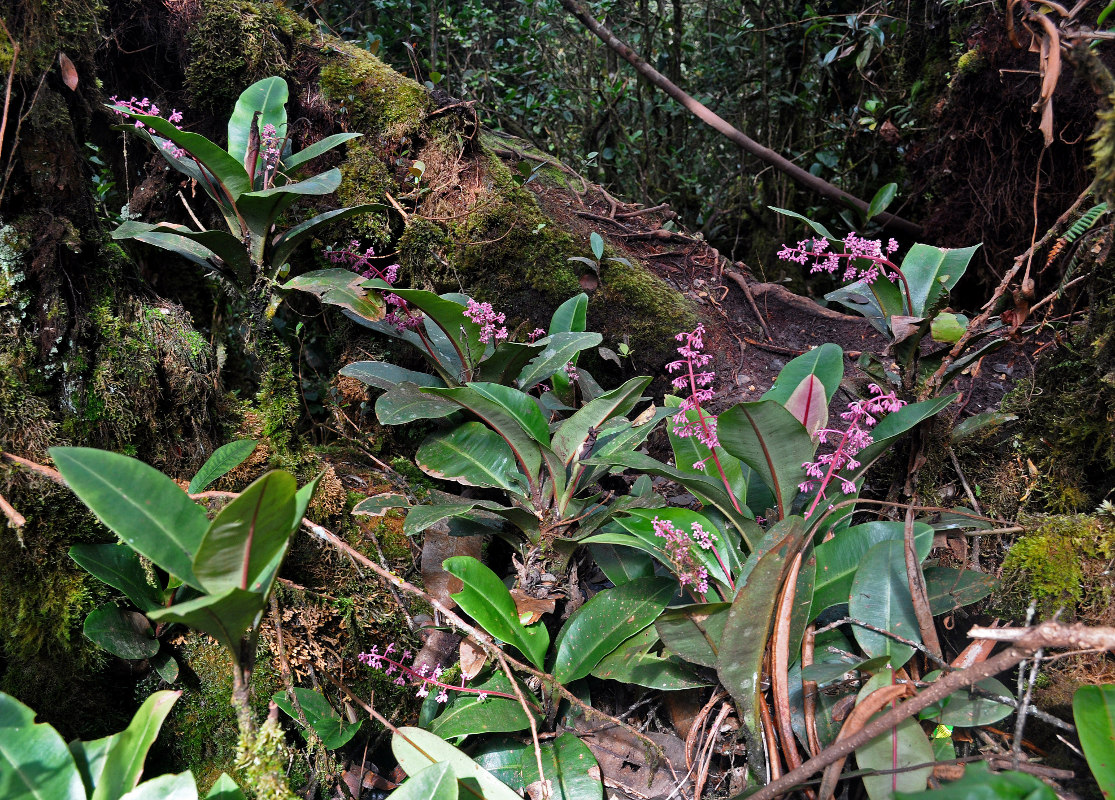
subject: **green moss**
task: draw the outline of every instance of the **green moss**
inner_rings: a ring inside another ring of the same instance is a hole
[[[427,92],[420,84],[396,72],[369,52],[350,44],[332,42],[327,63],[321,68],[320,87],[325,98],[339,104],[348,118],[348,128],[370,135],[382,133],[396,139],[412,134],[418,129],[431,105]]]
[[[417,288],[428,288],[444,291],[448,288],[460,288],[460,280],[446,259],[446,254],[450,247],[450,239],[438,224],[419,218],[413,218],[396,244],[404,282]]]
[[[396,185],[390,170],[373,144],[372,137],[364,137],[348,144],[345,162],[341,165],[342,181],[336,197],[339,206],[345,207],[373,203],[385,203],[386,192],[395,190]],[[338,224],[331,232],[334,241],[354,233],[367,240],[378,249],[387,247],[392,238],[390,212],[384,210],[366,214],[362,214]]]

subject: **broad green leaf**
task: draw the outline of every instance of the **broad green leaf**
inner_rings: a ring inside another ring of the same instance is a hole
[[[924,720],[931,720],[939,724],[963,727],[979,727],[997,722],[1012,714],[1014,710],[1011,706],[982,697],[966,687],[920,712],[918,718]],[[975,683],[976,688],[997,696],[1013,698],[1011,690],[994,678],[988,678]],[[922,679],[927,683],[935,681],[941,674],[940,670],[933,670]]]
[[[527,391],[561,370],[580,352],[601,345],[602,335],[592,332],[565,332],[551,335],[545,349],[529,362],[516,379],[516,386],[523,391]]]
[[[904,792],[915,792],[923,790],[932,771],[932,766],[926,766],[916,769],[905,769],[914,765],[932,763],[934,759],[933,748],[921,726],[915,719],[906,719],[895,728],[856,749],[856,760],[858,768],[876,770],[904,769],[895,775],[888,774],[863,777],[864,785],[871,800],[880,800],[893,797],[893,786],[896,782],[898,790]],[[893,675],[890,670],[884,670],[871,678],[859,692],[858,700],[862,700],[874,691],[892,683]]]
[[[209,792],[206,796],[205,800],[245,800],[245,796],[236,783],[227,773],[222,773]]]
[[[933,317],[931,323],[931,335],[934,341],[953,344],[960,340],[967,328],[969,320],[965,315],[946,312],[942,312]]]
[[[493,383],[471,382],[466,385],[475,392],[499,405],[515,419],[518,423],[535,441],[544,446],[550,446],[549,427],[536,402],[531,396],[511,387]]]
[[[160,775],[139,785],[119,798],[119,800],[197,800],[198,792],[195,780],[192,771],[187,771],[177,774],[166,774]]]
[[[99,580],[120,591],[144,612],[161,607],[161,592],[149,583],[146,574],[136,551],[121,543],[79,544],[70,548],[69,555],[75,562]]]
[[[824,386],[826,404],[831,402],[844,375],[843,352],[838,344],[825,343],[793,359],[782,368],[774,384],[760,399],[765,400],[774,400],[785,405],[793,393],[809,375],[816,376]]]
[[[256,113],[260,114],[256,122],[259,133],[268,124],[273,125],[280,140],[288,135],[286,105],[288,98],[288,89],[285,79],[274,76],[261,79],[248,87],[240,94],[227,124],[228,142],[227,152],[249,171],[254,171],[255,165],[246,164],[248,146],[254,117]]]
[[[128,727],[114,737],[90,800],[115,800],[134,788],[138,783],[149,748],[155,740],[166,717],[181,693],[177,691],[160,691],[149,696],[137,711]]]
[[[409,778],[388,796],[388,800],[458,800],[459,795],[457,778],[450,763],[444,762],[430,764]]]
[[[890,659],[886,656],[862,660],[854,660],[850,662],[841,660],[817,662],[800,671],[801,679],[816,682],[819,686],[823,686],[853,672],[873,673],[879,669],[887,667]]]
[[[442,712],[427,726],[430,731],[446,739],[451,739],[458,736],[504,732],[516,732],[528,728],[530,723],[521,703],[516,699],[489,696],[481,702],[475,694],[458,692],[452,694],[452,698]],[[469,688],[487,691],[494,691],[514,695],[514,690],[505,674],[498,671],[483,683]],[[528,690],[523,693],[529,700],[531,696]],[[541,714],[534,713],[537,722]]]
[[[838,237],[834,236],[825,226],[812,220],[811,219],[793,211],[772,206],[767,206],[773,211],[782,215],[800,220],[808,224],[816,233],[825,238],[830,240],[839,241]]]
[[[604,792],[598,764],[588,747],[573,734],[566,732],[557,737],[552,743],[543,743],[540,748],[544,778],[550,781],[553,791],[552,800],[603,800]],[[524,784],[529,785],[543,778],[538,773],[537,759],[533,748],[525,748],[522,757],[522,769]]]
[[[351,723],[345,721],[320,692],[309,688],[295,687],[293,691],[297,699],[307,723],[321,740],[323,746],[328,749],[337,749],[351,740],[361,728],[361,720]],[[274,693],[272,699],[287,715],[300,722],[297,711],[285,690]]]
[[[791,516],[775,524],[768,533],[781,542],[760,558],[743,585],[739,586],[724,628],[716,668],[721,682],[735,700],[740,713],[740,719],[749,742],[757,743],[760,730],[757,697],[760,687],[761,667],[771,629],[774,606],[781,587],[781,578],[791,555],[797,551],[805,531],[804,520],[798,516]],[[761,753],[761,747],[753,749],[756,754]]]
[[[887,183],[877,191],[870,202],[864,220],[868,221],[884,211],[892,203],[896,196],[898,187],[896,183]]]
[[[408,536],[413,536],[440,521],[457,517],[465,517],[476,508],[493,511],[505,511],[510,509],[493,502],[481,500],[463,500],[459,502],[438,502],[431,505],[421,505],[412,507],[408,512],[404,525],[404,533]]]
[[[1097,783],[1107,799],[1115,795],[1115,684],[1080,686],[1073,698],[1073,712],[1079,738],[1089,767]]]
[[[441,387],[445,385],[441,379],[433,375],[419,372],[394,365],[389,363],[377,361],[361,361],[349,364],[342,368],[339,374],[343,376],[355,378],[371,386],[385,390],[390,390],[403,383],[410,383],[418,386]]]
[[[412,507],[410,501],[403,495],[395,493],[385,493],[368,497],[357,504],[352,511],[353,515],[382,516],[389,510],[396,509],[407,509]]]
[[[206,461],[191,481],[187,490],[189,494],[200,493],[209,487],[214,481],[230,472],[241,464],[253,453],[259,441],[252,439],[245,439],[228,443],[217,449]]]
[[[88,741],[72,740],[68,745],[78,771],[80,775],[86,791],[83,798],[92,794],[103,770],[105,759],[115,743],[117,735],[110,735],[96,740]]]
[[[563,302],[553,314],[548,331],[548,335],[567,332],[582,332],[586,330],[587,318],[588,294],[582,293]]]
[[[931,612],[936,616],[973,604],[991,594],[999,583],[993,576],[977,571],[956,569],[937,566],[931,566],[923,569]]]
[[[668,649],[687,661],[708,667],[716,668],[723,632],[732,604],[727,602],[694,604],[669,608],[654,622],[656,631]]]
[[[613,585],[618,586],[637,578],[654,576],[654,563],[647,554],[622,545],[600,543],[589,545],[593,560]]]
[[[663,399],[665,407],[670,410],[670,417],[665,426],[674,456],[674,463],[677,469],[685,472],[715,479],[719,477],[714,460],[710,458],[709,449],[694,436],[680,437],[675,434],[677,426],[673,418],[677,414],[682,400],[678,396],[666,395]],[[739,459],[727,453],[722,447],[717,447],[716,454],[733,495],[742,507],[747,504],[748,494],[747,473],[752,472]],[[685,411],[685,420],[696,424],[699,420],[697,411],[693,409]],[[695,466],[700,462],[704,462],[704,470]]]
[[[485,346],[480,340],[481,327],[465,315],[466,305],[424,290],[406,290],[401,289],[392,291],[408,303],[423,312],[451,342],[458,357],[467,369],[471,370],[478,363],[485,353]]]
[[[514,601],[503,582],[486,566],[474,558],[467,556],[455,556],[444,561],[443,565],[446,570],[461,580],[464,586],[460,592],[450,595],[455,602],[492,636],[515,647],[541,670],[549,642],[549,635],[545,627],[541,625],[526,627],[520,623]]]
[[[0,796],[8,800],[85,800],[86,792],[74,759],[62,738],[52,726],[44,723],[34,724],[35,713],[10,695],[0,692]]]
[[[398,729],[392,738],[391,747],[397,760],[407,774],[415,775],[432,764],[448,763],[457,777],[459,797],[465,800],[523,800],[519,795],[459,750],[432,733],[415,727],[403,727]]]
[[[383,425],[400,425],[420,419],[433,419],[447,416],[460,410],[460,405],[440,397],[422,392],[420,385],[408,382],[404,382],[386,392],[377,399],[375,409],[378,421]]]
[[[273,470],[260,477],[223,508],[213,521],[199,546],[193,562],[195,574],[205,590],[213,595],[236,587],[247,591],[278,554],[284,550],[295,529],[292,525],[297,484],[292,475],[280,470]]]
[[[548,343],[548,339],[541,339],[534,343],[502,342],[497,345],[491,354],[480,363],[474,375],[478,380],[509,386],[530,360],[543,350]]]
[[[431,477],[452,480],[465,485],[498,488],[517,493],[521,492],[512,476],[518,474],[515,456],[505,440],[481,422],[469,421],[447,432],[434,432],[425,439],[418,449],[415,459],[418,466]]]
[[[291,517],[289,523],[291,534],[282,545],[274,554],[265,568],[250,579],[248,590],[261,594],[264,598],[269,597],[276,576],[289,547],[293,534],[301,525],[307,509],[325,472],[323,471],[316,476],[313,480],[299,488],[295,494]]]
[[[1008,423],[1016,421],[1019,417],[1015,414],[996,411],[990,411],[976,414],[961,421],[954,427],[950,435],[951,442],[956,443],[978,432],[990,432]]]
[[[291,279],[283,287],[286,291],[295,289],[308,292],[318,296],[323,303],[339,306],[369,321],[379,321],[385,317],[385,303],[378,294],[361,288],[361,284],[365,281],[363,277],[346,269],[331,268],[308,272]]]
[[[135,221],[125,221],[113,231],[113,239],[135,239],[179,252],[197,263],[197,258],[214,261],[214,267],[224,263],[238,282],[239,288],[244,289],[251,285],[254,275],[248,252],[242,241],[227,231],[217,230],[195,231],[183,225],[167,223],[152,224]]]
[[[304,241],[314,234],[318,227],[332,220],[342,220],[363,213],[367,213],[385,208],[380,204],[361,204],[320,213],[300,223],[289,229],[275,239],[269,259],[271,267],[276,269],[287,263],[295,249]]]
[[[721,414],[718,421],[718,436],[723,448],[753,469],[774,494],[780,517],[785,517],[798,491],[798,486],[805,478],[804,463],[812,461],[816,447],[808,432],[789,410],[775,400],[760,400],[736,405]]]
[[[660,640],[654,625],[650,625],[625,641],[601,660],[591,673],[594,677],[666,691],[698,688],[710,685],[709,681],[698,678],[690,667],[668,652],[660,654],[652,652]]]
[[[638,377],[627,381],[621,386],[591,401],[563,422],[555,434],[552,446],[554,451],[566,465],[571,463],[592,432],[598,429],[606,422],[614,417],[622,417],[628,413],[640,399],[642,392],[651,381],[650,377]]]
[[[903,259],[901,268],[909,285],[913,305],[912,314],[919,317],[925,316],[940,294],[951,290],[964,274],[979,245],[957,249],[945,249],[923,244],[914,244]]]
[[[243,277],[221,266],[222,261],[212,250],[183,235],[166,231],[151,231],[146,233],[139,233],[125,237],[114,237],[134,239],[163,249],[175,253],[207,270],[214,272],[221,276],[233,287],[241,290],[252,283],[250,279],[245,281]]]
[[[131,547],[163,569],[197,589],[201,586],[193,571],[192,560],[208,526],[206,514],[168,477],[138,460],[106,451],[87,448],[55,447],[49,452],[67,484],[101,521]]]
[[[1038,778],[1021,772],[1009,771],[991,772],[986,763],[977,762],[966,765],[963,777],[959,780],[942,784],[942,789],[921,791],[915,793],[897,792],[896,800],[1057,800],[1058,795]]]
[[[594,231],[590,235],[590,247],[597,262],[603,258],[604,248],[604,242],[600,234]]]
[[[705,516],[689,509],[668,507],[653,509],[631,509],[616,521],[625,530],[639,539],[640,543],[633,545],[656,557],[667,567],[672,566],[665,549],[665,540],[655,532],[653,523],[656,518],[671,523],[690,537],[692,543],[690,549],[694,560],[708,570],[709,576],[726,587],[730,581],[719,561],[733,574],[738,571],[741,565],[738,539],[730,539]],[[697,543],[694,532],[694,525],[698,525],[708,534],[716,551],[702,549]]]
[[[827,608],[848,602],[856,572],[868,550],[881,541],[892,540],[902,541],[904,537],[904,522],[872,521],[837,531],[832,539],[817,545],[814,552],[816,560],[816,580],[810,617],[814,618]],[[927,557],[932,546],[933,528],[923,522],[915,522],[914,533],[916,551],[920,561]]]
[[[254,627],[266,605],[266,599],[262,594],[235,588],[219,595],[207,595],[149,613],[147,617],[157,622],[179,623],[211,635],[235,657],[239,657],[241,640],[248,630]]]
[[[110,601],[91,612],[85,619],[83,630],[85,636],[109,652],[121,658],[132,660],[140,660],[152,657],[159,651],[160,643],[154,636],[146,617],[138,612],[122,610]]]
[[[328,136],[294,154],[283,159],[282,164],[283,171],[289,171],[333,149],[346,142],[364,135],[358,132],[347,132]]]
[[[910,594],[902,540],[887,540],[878,543],[867,551],[855,576],[849,601],[849,615],[852,619],[863,621],[909,640],[920,641],[920,632]],[[890,655],[892,667],[896,669],[904,665],[915,652],[913,648],[884,635],[853,624],[853,633],[864,652],[871,656]]]
[[[552,673],[559,682],[566,684],[588,675],[604,657],[624,641],[654,621],[676,593],[676,583],[670,578],[653,577],[636,579],[620,586],[600,591],[573,613],[562,627],[555,642],[556,653]]]
[[[888,309],[898,314],[906,312],[902,292],[886,279],[878,279],[871,286],[861,280],[838,288],[824,295],[825,302],[841,304],[849,310],[862,316],[877,330],[884,335],[890,336]]]
[[[160,651],[150,659],[150,663],[160,677],[168,683],[173,683],[177,681],[179,674],[179,665],[176,659],[169,651],[168,647],[164,645]]]
[[[342,178],[339,168],[334,168],[328,171],[303,180],[257,191],[244,192],[237,198],[236,205],[242,219],[254,236],[266,238],[271,236],[272,229],[279,215],[302,196],[322,196],[332,193],[340,186]],[[262,252],[256,252],[257,260],[262,261]]]
[[[524,787],[522,772],[522,755],[527,749],[533,753],[532,745],[526,745],[509,737],[494,736],[484,738],[471,753],[473,760],[501,781],[511,787]]]

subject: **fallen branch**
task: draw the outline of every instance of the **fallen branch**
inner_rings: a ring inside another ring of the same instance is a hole
[[[799,184],[838,204],[848,204],[864,213],[868,210],[869,204],[803,169],[779,154],[755,141],[684,91],[654,68],[574,0],[560,0],[561,5],[610,48],[625,59],[648,81],[665,92],[703,122],[729,139],[746,152],[785,174]],[[875,217],[883,226],[908,236],[919,236],[924,231],[920,225],[885,212]]]

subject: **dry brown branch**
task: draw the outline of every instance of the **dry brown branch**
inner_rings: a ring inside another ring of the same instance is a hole
[[[1,494],[0,497],[0,511],[8,520],[12,527],[18,530],[26,525],[26,518],[21,514],[12,506],[7,501]]]

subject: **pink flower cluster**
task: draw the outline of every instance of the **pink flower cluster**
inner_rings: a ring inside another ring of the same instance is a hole
[[[537,328],[527,335],[528,342],[533,343],[540,338],[546,336],[546,330],[539,328]]]
[[[439,690],[435,698],[439,704],[448,701],[450,690],[477,695],[479,701],[483,701],[490,695],[513,699],[517,699],[514,695],[498,692],[486,692],[461,686],[452,686],[439,680],[444,670],[438,665],[431,672],[426,664],[416,670],[402,663],[411,659],[411,651],[404,648],[397,661],[390,656],[396,652],[395,643],[389,643],[382,654],[378,652],[378,646],[373,646],[369,652],[358,654],[358,660],[367,666],[382,671],[385,676],[397,675],[393,682],[399,686],[405,686],[408,682],[419,685],[415,697],[423,698],[428,697],[432,687]]]
[[[816,461],[803,463],[803,467],[810,478],[799,485],[800,492],[808,492],[819,486],[818,494],[806,517],[811,513],[834,476],[839,480],[844,494],[854,494],[857,490],[854,482],[845,476],[837,475],[841,470],[858,468],[861,463],[855,459],[858,453],[873,442],[870,429],[876,425],[882,415],[900,410],[907,403],[898,399],[893,391],[885,394],[878,385],[872,384],[868,387],[872,396],[864,400],[852,401],[840,417],[848,423],[846,430],[822,429],[817,432],[820,443],[827,443],[830,437],[841,437],[834,452],[818,456]]]
[[[690,536],[669,521],[655,517],[652,523],[655,535],[665,540],[665,548],[681,587],[691,586],[700,596],[709,592],[708,571],[704,566],[697,563],[693,556]],[[699,523],[693,523],[691,527],[693,539],[704,549],[714,548],[711,539]]]
[[[830,242],[824,237],[801,240],[795,248],[785,245],[778,254],[779,259],[804,265],[812,261],[810,273],[825,272],[833,275],[840,267],[841,259],[846,259],[843,276],[845,282],[862,280],[869,284],[875,281],[881,273],[893,282],[897,279],[897,267],[887,258],[898,249],[898,242],[891,238],[885,248],[880,240],[869,240],[851,232],[843,241],[844,253],[829,250]],[[866,260],[871,264],[865,268],[856,266],[856,260]]]
[[[114,95],[108,99],[112,105],[125,109],[129,113],[136,115],[159,116],[161,112],[158,106],[146,98],[138,99],[133,96],[130,100],[124,101]],[[168,140],[164,140],[161,148],[177,159],[186,156],[186,151]],[[183,114],[174,108],[166,120],[181,130],[179,123],[183,120]],[[135,127],[144,130],[153,136],[160,136],[157,132],[145,125],[142,121],[136,120]],[[122,112],[117,111],[117,113],[123,116]]]
[[[479,338],[482,343],[492,343],[507,340],[509,335],[507,327],[496,328],[497,325],[504,325],[506,318],[505,314],[495,312],[491,304],[486,302],[482,303],[469,299],[464,314],[473,322],[481,326],[480,336]]]
[[[714,416],[704,414],[701,405],[712,400],[716,393],[710,387],[715,378],[715,372],[703,369],[712,361],[713,356],[703,352],[704,324],[700,324],[691,332],[681,332],[674,337],[683,344],[676,350],[683,358],[666,364],[666,368],[670,373],[685,370],[672,381],[673,387],[687,391],[674,418],[674,434],[680,438],[694,437],[711,450],[719,445],[716,428],[717,421]],[[695,410],[699,413],[697,421],[689,421],[686,411]],[[693,465],[699,469],[704,469],[707,458]]]
[[[382,269],[373,264],[372,260],[375,256],[372,246],[361,252],[359,242],[353,239],[346,248],[328,247],[322,253],[332,263],[340,264],[368,279],[378,278],[389,284],[394,284],[398,277],[399,264],[392,264]],[[399,331],[416,328],[423,319],[422,313],[411,308],[404,300],[394,293],[384,295],[384,301],[395,309],[384,318]]]

